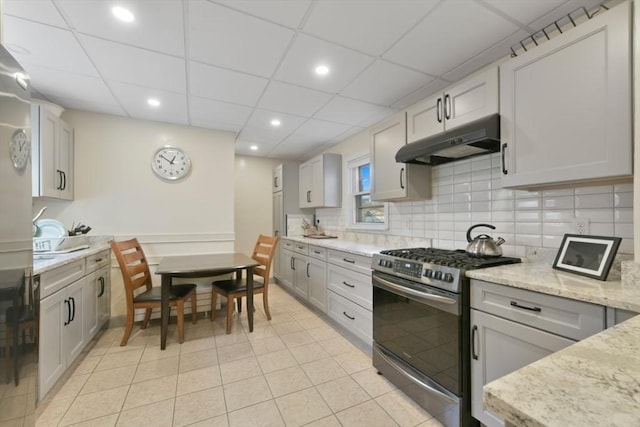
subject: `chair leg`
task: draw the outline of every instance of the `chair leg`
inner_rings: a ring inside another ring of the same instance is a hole
[[[197,323],[197,299],[196,292],[195,289],[192,293],[191,300],[192,319],[192,323],[195,324]]]
[[[231,333],[232,324],[233,320],[234,302],[232,296],[228,294],[227,299],[227,318],[226,333],[229,334]]]
[[[265,312],[266,315],[268,320],[271,320],[271,317],[268,304],[268,295],[266,291],[266,289],[263,293],[263,304]]]
[[[180,344],[184,343],[184,300],[177,300],[176,303],[177,316],[178,338]]]
[[[217,294],[216,289],[212,287],[211,307],[211,311],[210,320],[213,321],[215,320],[215,316],[217,301]]]
[[[242,303],[242,298],[240,297],[238,298],[236,298],[236,302],[238,313],[241,313]]]
[[[6,382],[9,383],[10,381],[11,363],[12,359],[11,357],[11,353],[16,351],[9,346],[13,342],[12,337],[12,332],[13,334],[12,328],[6,327],[6,335],[5,344],[6,342],[5,351],[5,355],[6,377]]]
[[[146,329],[150,320],[151,314],[152,314],[152,310],[151,308],[147,308],[145,311],[145,316],[143,320],[143,322],[141,326],[141,329]]]
[[[127,343],[133,328],[134,316],[134,311],[132,308],[131,310],[127,310],[127,315],[125,331],[123,337],[121,341],[120,346],[126,346]]]

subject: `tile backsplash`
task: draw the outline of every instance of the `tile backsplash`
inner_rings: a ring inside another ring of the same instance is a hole
[[[430,242],[433,247],[453,249],[463,249],[467,246],[466,231],[471,225],[478,223],[488,223],[496,226],[496,230],[478,228],[473,233],[486,233],[495,238],[502,237],[506,240],[503,249],[505,255],[525,256],[527,247],[558,248],[565,233],[576,233],[576,219],[587,223],[586,234],[623,237],[619,253],[633,253],[633,184],[627,184],[575,187],[537,191],[526,191],[505,189],[500,186],[500,157],[498,153],[432,167],[433,196],[431,200],[412,202],[389,203],[389,229],[383,232],[357,233],[359,238],[373,242],[389,242],[397,240],[426,245]],[[346,209],[319,209],[315,212],[323,231],[345,235],[353,234],[347,230]]]

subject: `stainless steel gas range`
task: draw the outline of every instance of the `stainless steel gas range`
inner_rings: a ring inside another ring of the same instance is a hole
[[[478,258],[461,251],[429,248],[411,248],[409,249],[386,250],[374,255],[372,260],[373,308],[373,363],[380,373],[386,377],[446,426],[465,426],[478,425],[477,421],[470,416],[470,383],[469,280],[465,276],[465,271],[521,262],[519,258],[506,257]]]

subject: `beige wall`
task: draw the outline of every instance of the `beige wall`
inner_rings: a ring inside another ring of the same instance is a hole
[[[251,254],[258,234],[272,235],[273,229],[272,202],[272,191],[271,180],[273,168],[283,162],[279,160],[246,156],[236,156],[235,163],[235,181],[234,185],[235,191],[235,250]]]

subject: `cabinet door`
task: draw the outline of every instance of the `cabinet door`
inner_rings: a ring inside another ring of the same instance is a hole
[[[293,289],[295,279],[294,260],[293,252],[288,250],[282,250],[281,273],[281,283],[288,288]]]
[[[499,95],[498,68],[494,67],[473,76],[447,89],[443,99],[443,114],[445,117],[445,130],[450,130],[460,126],[499,112]]]
[[[59,118],[45,108],[41,107],[34,107],[39,109],[39,128],[40,176],[39,180],[40,186],[39,193],[35,196],[59,197],[59,191],[62,186],[62,175],[58,168],[56,155],[57,151],[58,140],[60,135],[59,125],[60,123]],[[33,166],[38,168],[38,165]]]
[[[97,272],[96,294],[97,304],[97,326],[99,330],[110,318],[111,290],[110,275],[110,267],[105,267]]]
[[[442,132],[444,131],[443,101],[443,94],[437,95],[426,99],[411,107],[406,111],[407,129],[407,143],[411,143]]]
[[[59,134],[58,143],[56,147],[57,168],[60,172],[62,181],[60,185],[58,197],[67,200],[73,200],[74,196],[74,148],[73,129],[63,121],[59,121]]]
[[[326,310],[327,274],[327,263],[323,261],[309,257],[307,263],[308,282],[309,290],[309,302],[325,313]]]
[[[310,207],[320,207],[324,206],[324,178],[325,180],[324,171],[324,163],[322,157],[320,157],[311,162],[312,168],[312,177],[310,197]]]
[[[405,197],[407,194],[405,183],[405,164],[395,162],[395,155],[400,148],[405,145],[406,137],[406,126],[405,113],[400,113],[372,130],[371,143],[371,174],[372,178],[371,195],[372,200],[386,200]]]
[[[65,327],[63,337],[63,348],[66,355],[66,362],[67,366],[72,363],[82,350],[86,344],[84,329],[84,322],[83,303],[84,295],[87,291],[87,282],[86,278],[82,278],[67,287],[67,300],[70,305],[70,316]]]
[[[308,162],[301,165],[299,169],[299,204],[300,208],[306,208],[312,206],[311,195],[313,184],[313,164]]]
[[[85,277],[86,288],[81,295],[83,299],[82,304],[85,339],[87,342],[97,333],[98,327],[98,296],[100,289],[99,272],[93,272]]]
[[[529,52],[510,60],[501,66],[500,92],[502,157],[505,162],[503,166],[502,186],[515,188],[574,181],[603,179],[632,175],[631,101],[630,4],[624,3],[535,48]]]
[[[294,255],[293,259],[294,271],[295,278],[294,279],[294,288],[297,294],[304,300],[308,300],[309,294],[309,273],[308,268],[307,257],[299,255]]]
[[[42,350],[39,352],[38,373],[39,395],[40,401],[62,375],[65,371],[66,367],[65,356],[62,345],[65,326],[69,313],[66,295],[66,290],[61,290],[41,300],[40,307],[39,345]]]
[[[483,386],[488,383],[536,361],[574,343],[574,341],[473,309],[471,309],[471,347],[472,351],[471,372],[472,416],[489,427],[498,426],[505,426],[502,418],[483,406]]]

